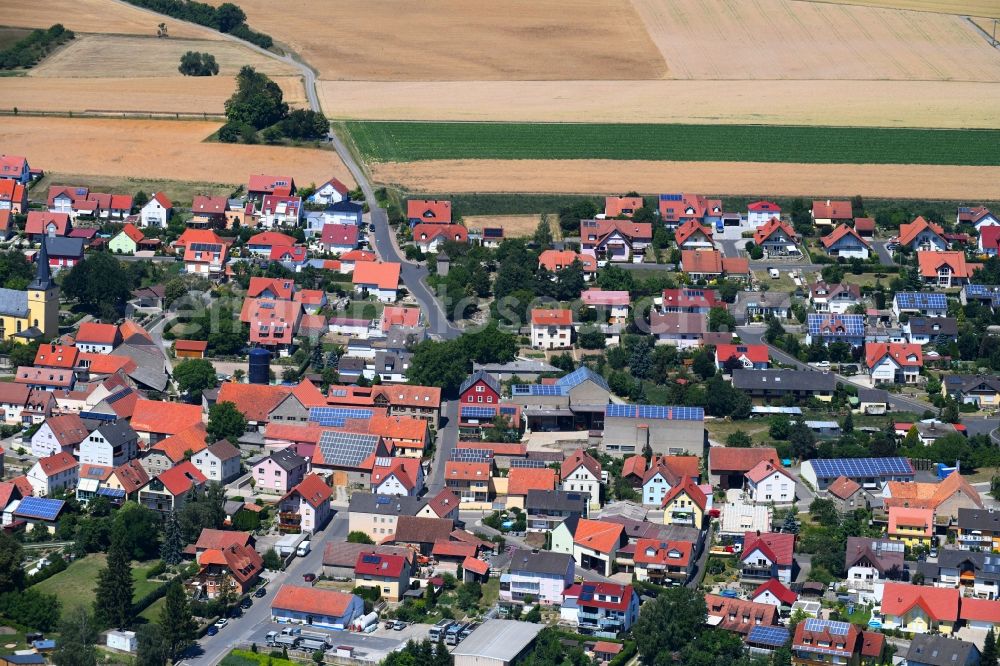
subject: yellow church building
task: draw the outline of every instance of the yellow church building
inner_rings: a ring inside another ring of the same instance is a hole
[[[0,288],[0,339],[5,340],[12,339],[19,342],[26,343],[36,339],[52,339],[58,335],[59,313],[59,287],[52,281],[46,245],[43,241],[37,257],[37,269],[36,276],[24,291]]]

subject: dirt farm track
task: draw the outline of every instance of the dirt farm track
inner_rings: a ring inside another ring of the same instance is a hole
[[[881,198],[927,198],[984,200],[1000,198],[1000,167],[929,166],[921,165],[840,165],[771,163],[573,160],[441,160],[403,163],[381,163],[372,165],[374,179],[380,183],[400,186],[416,192],[515,192],[580,193],[640,191],[659,192],[667,182],[674,190],[722,194],[793,196],[850,196],[856,194]]]
[[[0,125],[0,144],[6,153],[30,156],[32,166],[67,173],[234,184],[244,183],[250,172],[287,173],[300,183],[321,183],[334,176],[353,188],[354,180],[335,152],[315,149],[209,143],[202,141],[219,127],[219,123],[198,121],[76,119],[52,117],[22,117],[4,117]]]

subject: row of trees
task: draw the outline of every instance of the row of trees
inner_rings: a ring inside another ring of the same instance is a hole
[[[246,15],[240,7],[230,2],[225,2],[217,6],[194,0],[126,0],[131,4],[179,19],[210,27],[223,33],[227,33],[266,49],[273,47],[273,40],[269,35],[250,29],[246,23]],[[161,26],[160,34],[166,34]]]
[[[0,70],[9,70],[32,67],[57,47],[75,38],[73,31],[67,29],[61,24],[55,24],[46,30],[38,29],[32,31],[26,36],[0,52]]]

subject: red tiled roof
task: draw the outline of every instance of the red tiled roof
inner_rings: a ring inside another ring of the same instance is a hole
[[[531,321],[532,325],[543,326],[548,326],[552,325],[559,326],[570,326],[572,323],[572,311],[568,309],[536,309],[531,309]]]
[[[168,197],[162,192],[157,192],[152,195],[151,200],[157,201],[162,207],[166,209],[170,209],[173,207],[172,203]]]
[[[680,495],[684,494],[688,496],[694,504],[704,511],[707,505],[707,497],[703,491],[689,477],[685,476],[683,482],[673,487],[665,496],[660,507],[665,507]]]
[[[317,444],[325,428],[315,423],[284,423],[268,422],[265,428],[265,439],[272,440],[286,441],[294,443],[306,443]]]
[[[383,331],[387,331],[393,326],[415,327],[419,325],[421,312],[419,308],[412,307],[392,306],[386,306],[383,311],[382,316],[382,323],[381,327]]]
[[[879,658],[882,655],[885,645],[886,636],[877,632],[861,631],[862,637],[861,653],[863,657]]]
[[[65,236],[68,232],[70,224],[68,213],[53,213],[45,211],[28,211],[25,229],[25,233],[31,235],[41,235],[46,233],[46,228],[51,223],[56,225],[56,236]]]
[[[783,231],[785,235],[791,239],[796,239],[796,234],[792,226],[787,223],[782,221],[775,217],[757,228],[754,233],[754,243],[761,246],[773,234],[779,230]]]
[[[745,600],[706,594],[705,598],[708,616],[721,618],[720,628],[742,634],[748,634],[754,626],[772,626],[777,624],[778,616],[778,607],[771,604],[764,604]],[[801,622],[799,628],[805,627],[806,622]]]
[[[278,404],[288,396],[291,391],[288,387],[254,384],[246,384],[231,382],[226,382],[221,385],[216,403],[231,402],[245,416],[248,421],[259,422],[267,421],[270,413]]]
[[[605,216],[611,218],[618,217],[624,214],[631,218],[633,212],[644,206],[644,202],[642,197],[609,196],[605,198]],[[627,213],[623,213],[624,210],[631,211]]]
[[[854,220],[854,227],[857,232],[875,232],[876,224],[874,218],[866,217],[856,217]]]
[[[50,477],[54,475],[79,466],[77,460],[67,453],[63,452],[58,452],[50,456],[40,458],[37,463],[40,467],[42,472],[46,477]]]
[[[141,465],[138,459],[133,459],[116,468],[113,473],[124,490],[127,494],[131,494],[143,487],[150,481],[148,474]]]
[[[921,276],[925,278],[936,278],[940,268],[946,265],[951,268],[953,277],[968,278],[972,276],[973,267],[967,263],[964,252],[958,251],[917,251],[917,258]]]
[[[129,357],[87,352],[79,354],[79,362],[82,364],[88,364],[88,370],[91,375],[110,375],[120,371],[127,373],[133,372],[138,367],[136,362]]]
[[[112,324],[107,324],[92,322],[86,322],[80,325],[75,337],[76,344],[87,343],[102,345],[112,345],[116,343],[118,339],[118,327]]]
[[[191,244],[195,243],[218,244],[227,245],[226,240],[216,234],[215,230],[207,229],[186,229],[177,240],[172,243],[173,246],[180,247],[186,247]]]
[[[621,524],[581,518],[578,522],[576,531],[574,535],[574,544],[603,553],[609,553],[615,550],[620,543],[624,528]],[[523,468],[515,468],[511,472],[519,471]]]
[[[270,261],[285,261],[300,262],[305,260],[307,256],[307,248],[303,246],[296,246],[272,246],[269,255]]]
[[[54,368],[72,369],[76,365],[79,354],[79,350],[75,346],[59,345],[52,343],[43,343],[38,347],[33,365]]]
[[[800,622],[796,628],[792,645],[805,651],[815,651],[818,646],[822,645],[821,649],[824,653],[850,659],[855,652],[858,639],[861,633],[857,626],[848,624],[846,633],[831,634],[827,625],[818,625],[807,630],[807,622]]]
[[[205,476],[189,461],[184,461],[165,471],[157,477],[167,491],[175,497],[189,490],[192,486],[204,484],[207,480]]]
[[[508,495],[517,496],[527,496],[529,490],[554,490],[558,481],[556,470],[549,468],[512,468],[508,476]]]
[[[427,506],[437,517],[443,517],[459,506],[460,500],[458,496],[446,488],[441,491],[427,502]]]
[[[595,459],[582,449],[577,449],[570,454],[563,462],[561,466],[561,478],[565,479],[577,469],[582,466],[599,481],[601,480],[601,464]]]
[[[893,616],[902,616],[918,605],[933,621],[956,621],[959,617],[960,595],[959,590],[952,588],[941,588],[893,582],[886,582],[883,590],[882,607],[882,615]]]
[[[589,273],[596,272],[597,268],[596,258],[592,255],[582,254],[569,250],[559,250],[549,249],[543,251],[539,256],[538,262],[540,267],[544,267],[547,270],[553,272],[564,269],[571,265],[575,261],[581,262],[583,273]]]
[[[754,483],[759,483],[773,473],[779,473],[792,480],[791,474],[785,468],[780,465],[776,465],[767,460],[763,460],[759,462],[750,470],[746,474],[747,479]]]
[[[457,541],[445,540],[436,540],[433,546],[432,555],[436,556],[453,557],[474,557],[478,550],[475,544]]]
[[[621,306],[630,304],[630,295],[628,291],[603,290],[595,287],[584,291],[580,296],[584,304],[594,306]]]
[[[370,552],[362,552],[358,555],[354,570],[355,576],[373,576],[381,578],[399,579],[407,563],[407,559],[399,555]]]
[[[766,592],[773,594],[782,604],[789,605],[793,604],[798,599],[797,595],[775,578],[771,578],[766,582],[760,585],[750,596],[751,601],[756,601],[759,596]]]
[[[356,285],[375,285],[378,289],[391,290],[398,290],[401,268],[399,263],[364,262],[356,264],[353,272],[352,283]]]
[[[309,614],[338,617],[343,616],[353,599],[354,595],[333,590],[329,590],[285,584],[278,591],[271,603],[272,609],[289,610]]]
[[[407,491],[412,491],[418,483],[420,472],[420,459],[406,457],[396,457],[385,460],[381,458],[376,458],[371,473],[371,486],[375,488],[389,478],[394,476]],[[387,464],[380,464],[380,462],[387,462]]]
[[[664,541],[659,539],[643,538],[636,541],[633,559],[636,564],[653,564],[686,567],[690,564],[693,551],[693,543],[685,541]]]
[[[732,359],[739,359],[744,357],[753,363],[767,363],[769,360],[769,353],[766,344],[723,344],[716,346],[716,359],[721,363],[725,363]]]
[[[248,245],[273,246],[291,246],[295,244],[296,240],[294,237],[277,232],[269,231],[265,231],[250,237],[247,242]]]
[[[983,228],[980,233],[980,245],[985,251],[990,249],[997,250],[1000,246],[1000,226],[992,225]]]
[[[311,507],[317,508],[325,502],[329,502],[329,500],[332,495],[332,488],[319,476],[315,474],[309,474],[304,477],[302,481],[291,490],[285,497],[295,494],[299,494]]]
[[[794,535],[786,533],[764,533],[758,534],[749,531],[744,534],[743,549],[740,557],[741,561],[746,559],[753,551],[758,550],[774,563],[783,566],[789,566],[793,563]]]
[[[841,499],[847,499],[861,488],[860,484],[853,480],[843,476],[841,476],[828,486],[828,491],[835,496]]]
[[[275,176],[263,174],[253,174],[249,177],[248,192],[265,192],[277,194],[289,194],[294,187],[294,180],[289,176]]]
[[[277,301],[269,299],[245,299],[241,313],[241,320],[250,324],[250,338],[251,342],[269,345],[282,344],[291,344],[299,326],[302,309],[302,304],[295,301]]]
[[[869,369],[873,369],[887,355],[901,367],[923,367],[922,347],[918,344],[898,343],[882,343],[868,342],[865,347],[866,355],[866,364]]]
[[[263,563],[262,558],[253,547],[246,545],[238,545],[234,544],[225,548],[207,550],[199,556],[199,565],[205,566],[212,564],[226,567],[232,577],[243,585],[253,579],[263,571]]]
[[[490,468],[490,464],[486,462],[467,462],[448,460],[445,466],[445,480],[478,480],[487,481],[491,478]]]
[[[2,511],[12,500],[21,498],[21,494],[17,485],[12,482],[0,482],[0,511]]]
[[[837,227],[829,234],[821,238],[821,242],[825,248],[829,249],[846,236],[852,236],[859,241],[867,248],[871,247],[867,240],[860,236],[855,229],[846,224],[842,224]]]
[[[966,597],[961,600],[960,619],[968,621],[980,621],[992,623],[993,625],[1000,624],[1000,600],[993,600],[979,599],[972,597]]]
[[[424,242],[429,243],[441,235],[447,241],[468,242],[468,231],[464,226],[457,224],[420,223],[415,225],[412,230],[412,237],[415,243],[419,243]]]
[[[645,458],[641,455],[635,455],[625,459],[622,470],[622,476],[625,477],[632,475],[643,477],[645,472],[646,464]]]
[[[934,510],[929,508],[914,508],[898,506],[889,506],[888,511],[888,517],[889,521],[888,532],[891,535],[898,533],[900,527],[917,528],[922,531],[922,536],[929,537],[933,535],[934,521]]]
[[[481,576],[485,576],[489,571],[489,564],[484,561],[468,555],[462,563],[463,570],[468,571]]]
[[[775,203],[765,200],[749,203],[748,210],[752,212],[769,212],[774,214],[778,214],[781,212],[781,208]]]
[[[920,215],[910,223],[901,224],[899,229],[898,240],[901,245],[910,245],[922,231],[928,230],[943,238],[944,232],[941,226],[929,222]]]
[[[271,292],[267,297],[273,298],[279,300],[292,300],[295,294],[295,284],[293,280],[281,278],[251,277],[248,289],[246,294],[247,298],[258,298],[265,294],[265,292]]]
[[[191,209],[193,213],[197,213],[209,215],[220,215],[224,214],[228,207],[228,201],[225,196],[211,197],[202,195],[194,196]]]
[[[244,531],[224,530],[208,528],[203,528],[199,536],[195,545],[196,550],[203,550],[214,549],[221,550],[234,545],[243,546],[250,544],[250,533]]]
[[[815,200],[812,204],[813,219],[847,220],[853,218],[853,211],[851,202],[847,201]]]
[[[777,466],[781,463],[775,449],[771,447],[735,448],[725,447],[711,447],[709,451],[709,468],[713,474],[728,473],[746,473],[761,461],[766,460]]]
[[[138,432],[160,433],[169,435],[178,433],[202,421],[202,410],[200,405],[157,401],[146,399],[140,399],[136,402],[131,421],[131,426]]]
[[[682,250],[681,255],[681,264],[682,270],[686,273],[708,274],[713,275],[723,273],[722,259],[722,255],[718,250],[702,249],[695,250]]]
[[[324,224],[321,236],[321,243],[325,245],[348,246],[352,248],[357,245],[359,236],[359,231],[358,227],[352,224]]]
[[[178,339],[174,341],[174,347],[175,351],[182,351],[205,352],[207,349],[208,341],[190,340],[182,340]]]
[[[703,226],[696,220],[690,220],[678,226],[675,232],[675,241],[678,247],[682,247],[686,242],[697,233],[701,233],[706,237],[708,241],[712,240],[713,231],[711,227]]]
[[[407,201],[407,215],[408,219],[419,219],[425,222],[438,223],[446,224],[451,222],[452,218],[451,202],[446,200],[422,200],[412,199]]]
[[[151,447],[151,450],[162,452],[175,464],[184,460],[188,452],[192,454],[199,452],[207,447],[205,440],[207,432],[204,424],[200,422],[182,431],[167,437]]]
[[[126,223],[120,232],[123,233],[134,242],[137,243],[141,242],[145,237],[142,231],[138,229],[133,223]]]

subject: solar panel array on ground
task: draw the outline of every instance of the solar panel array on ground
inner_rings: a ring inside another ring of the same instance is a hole
[[[816,459],[809,461],[818,478],[836,478],[841,476],[857,479],[883,476],[914,475],[913,465],[905,458],[899,457],[888,457],[886,458],[856,458],[834,459]]]
[[[622,418],[635,418],[655,420],[671,420],[704,421],[704,409],[700,407],[648,405],[620,404],[608,404],[605,409],[605,418],[617,417]]]
[[[360,463],[373,454],[379,438],[375,435],[359,433],[348,433],[336,431],[325,431],[321,434],[319,445],[324,464],[333,466],[346,467],[358,467]]]
[[[897,292],[895,299],[898,306],[902,309],[947,309],[947,299],[945,294],[941,293],[909,292]]]
[[[310,409],[309,420],[325,427],[342,427],[347,419],[370,419],[373,413],[372,409],[337,407],[314,407]]]

